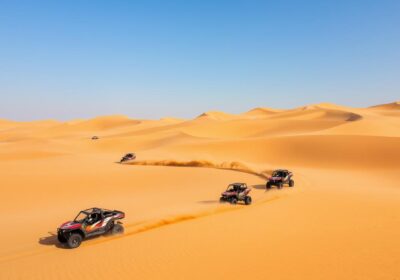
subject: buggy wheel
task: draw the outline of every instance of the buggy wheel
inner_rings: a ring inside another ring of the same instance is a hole
[[[67,240],[62,234],[58,234],[57,237],[58,241],[61,243],[66,243],[67,241]]]
[[[111,232],[113,235],[122,234],[124,233],[124,227],[120,224],[114,224],[113,228],[112,228]]]
[[[231,198],[230,203],[233,204],[237,204],[237,199],[235,198]]]
[[[219,200],[220,203],[225,203],[226,201],[222,196]]]
[[[105,235],[108,235],[112,234],[112,230],[114,226],[114,221],[109,222],[106,226],[105,233]]]
[[[71,235],[70,236],[67,241],[67,243],[68,247],[72,249],[75,248],[79,247],[82,241],[82,236],[80,234],[76,233],[75,233]]]
[[[272,185],[271,186],[271,182],[267,182],[266,185],[266,189],[268,189],[266,190],[271,189]]]
[[[294,187],[294,180],[290,179],[292,180],[289,180],[289,187]]]
[[[252,198],[250,196],[246,196],[244,200],[244,201],[246,205],[250,205],[252,202]]]
[[[281,182],[277,184],[277,188],[280,189],[284,188],[283,187],[283,183]]]

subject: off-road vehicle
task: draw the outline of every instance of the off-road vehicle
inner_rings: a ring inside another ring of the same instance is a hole
[[[270,189],[273,186],[277,186],[278,190],[282,188],[284,184],[288,184],[290,188],[291,187],[294,187],[294,180],[292,179],[293,175],[293,173],[285,169],[278,169],[273,172],[271,177],[269,177],[267,182],[266,185],[266,189]]]
[[[239,201],[243,201],[247,205],[251,204],[252,200],[250,196],[248,195],[251,190],[245,183],[234,183],[229,185],[225,192],[222,193],[220,198],[220,202],[228,202],[232,204],[236,204]]]
[[[75,248],[79,247],[82,241],[87,238],[101,235],[109,233],[114,234],[122,234],[124,231],[122,224],[119,220],[123,219],[125,216],[124,212],[116,210],[110,210],[99,208],[90,208],[85,210],[80,211],[73,221],[69,221],[62,224],[57,230],[57,237],[59,242],[66,245],[70,248]]]
[[[136,159],[136,157],[135,153],[127,153],[126,155],[121,158],[120,163],[121,163],[132,160]]]

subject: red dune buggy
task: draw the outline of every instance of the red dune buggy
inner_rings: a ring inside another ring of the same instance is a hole
[[[275,185],[278,189],[282,188],[284,184],[288,184],[290,188],[291,187],[294,187],[294,180],[292,179],[293,175],[293,173],[285,169],[278,169],[273,172],[271,177],[269,177],[267,182],[266,185],[266,189],[270,189],[271,187]]]
[[[119,220],[123,219],[125,216],[124,212],[116,210],[110,210],[99,208],[91,208],[79,212],[73,221],[63,223],[57,230],[58,242],[65,244],[70,248],[75,248],[79,247],[82,241],[87,238],[102,235],[107,233],[116,234],[121,234],[124,232],[124,228]]]
[[[121,158],[120,163],[127,162],[125,161],[130,161],[136,159],[136,157],[135,153],[127,153],[126,155]]]
[[[228,202],[232,204],[236,204],[239,201],[243,201],[247,205],[251,204],[252,200],[252,198],[248,195],[251,190],[245,183],[234,183],[229,185],[225,192],[222,193],[220,198],[220,202],[222,203],[224,202]]]

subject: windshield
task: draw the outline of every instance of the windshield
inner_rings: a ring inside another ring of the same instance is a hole
[[[235,191],[239,190],[240,186],[241,185],[239,185],[232,184],[228,186],[227,191]]]
[[[82,223],[86,218],[88,214],[84,212],[80,212],[75,218],[74,221],[77,222]]]

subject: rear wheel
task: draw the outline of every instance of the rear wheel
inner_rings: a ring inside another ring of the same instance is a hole
[[[113,227],[111,232],[113,235],[122,234],[124,233],[124,227],[120,224],[115,224]]]
[[[67,244],[69,248],[75,248],[79,247],[82,241],[82,236],[80,234],[76,233],[71,235],[70,236],[67,241]]]
[[[250,205],[252,202],[252,198],[250,196],[246,196],[244,200],[244,201],[246,205]]]
[[[271,182],[267,182],[266,187],[267,191],[269,189],[271,189],[272,185],[271,186]]]
[[[106,226],[105,233],[107,235],[112,234],[112,230],[114,226],[114,221],[109,222]]]
[[[233,204],[237,204],[237,199],[235,198],[231,198],[230,203]]]
[[[294,180],[290,179],[292,180],[289,180],[289,187],[294,187]]]
[[[283,183],[281,182],[277,184],[277,188],[280,189],[284,188],[283,187]]]

